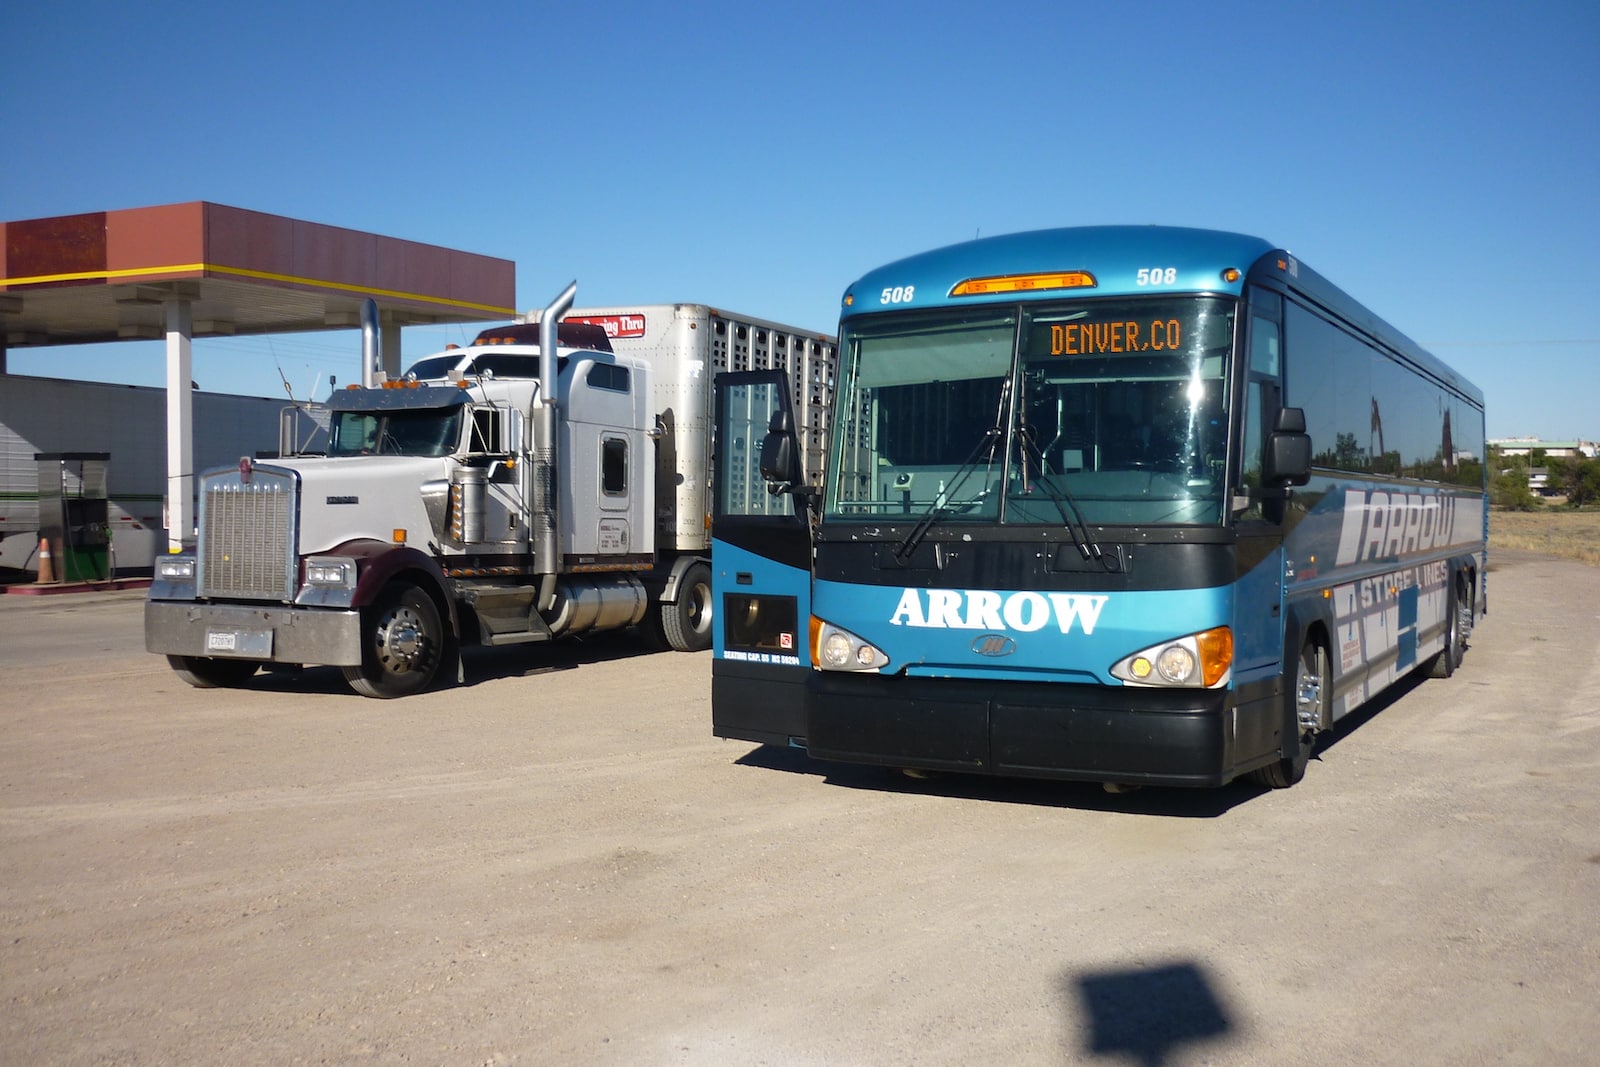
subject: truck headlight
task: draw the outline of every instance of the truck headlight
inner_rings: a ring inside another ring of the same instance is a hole
[[[1225,626],[1176,638],[1138,651],[1116,662],[1109,670],[1112,675],[1130,685],[1165,687],[1195,687],[1214,688],[1226,683],[1230,676],[1233,647],[1232,631]]]
[[[356,569],[353,560],[337,557],[308,557],[305,566],[305,581],[307,585],[325,587],[353,589],[355,585]]]
[[[182,582],[193,582],[195,578],[195,560],[193,556],[176,555],[165,557],[157,557],[155,561],[155,577],[161,581]]]
[[[813,663],[821,670],[862,672],[879,670],[889,662],[888,657],[874,646],[848,631],[813,616],[810,620],[810,632]]]

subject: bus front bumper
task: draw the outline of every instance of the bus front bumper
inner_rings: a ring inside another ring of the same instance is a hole
[[[805,693],[805,746],[815,758],[924,770],[1136,784],[1208,787],[1222,785],[1242,770],[1236,749],[1237,724],[1229,692],[1221,690],[1134,688],[1062,683],[1001,682],[821,672],[812,672]]]

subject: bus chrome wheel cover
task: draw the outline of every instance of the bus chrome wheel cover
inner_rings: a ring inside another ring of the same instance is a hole
[[[1302,735],[1313,733],[1322,727],[1322,712],[1326,679],[1326,655],[1321,646],[1309,642],[1302,651],[1297,668],[1296,691],[1296,717]]]

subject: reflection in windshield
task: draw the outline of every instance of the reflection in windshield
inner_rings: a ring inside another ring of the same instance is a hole
[[[438,457],[453,454],[460,443],[462,407],[384,412],[338,412],[333,416],[328,456],[391,455]]]
[[[1070,516],[1089,523],[1219,523],[1223,517],[1226,365],[1232,338],[1233,302],[1219,298],[1089,301],[998,313],[904,317],[853,327],[844,337],[844,386],[826,514],[845,520],[924,519],[932,513],[941,522],[1061,523]]]

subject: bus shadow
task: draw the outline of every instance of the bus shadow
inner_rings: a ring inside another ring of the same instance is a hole
[[[1355,710],[1339,719],[1332,728],[1320,735],[1312,757],[1314,763],[1330,750],[1345,740],[1383,711],[1400,701],[1428,681],[1425,671],[1416,670],[1403,677]]]
[[[996,803],[1177,818],[1216,819],[1236,807],[1274,790],[1240,778],[1220,788],[1143,787],[1130,792],[1110,793],[1099,783],[948,773],[913,776],[899,769],[812,759],[802,748],[761,745],[735,761],[737,765],[816,777],[835,787],[905,794],[923,794]],[[1321,757],[1427,680],[1423,672],[1415,671],[1397,682],[1319,736],[1307,774],[1314,774]]]
[[[802,749],[761,745],[735,761],[736,765],[815,777],[834,787],[913,795],[927,795],[1013,805],[1148,815],[1156,817],[1214,819],[1267,791],[1264,787],[1237,781],[1216,789],[1149,787],[1121,793],[1109,793],[1100,783],[947,773],[913,777],[898,769],[815,760]]]

